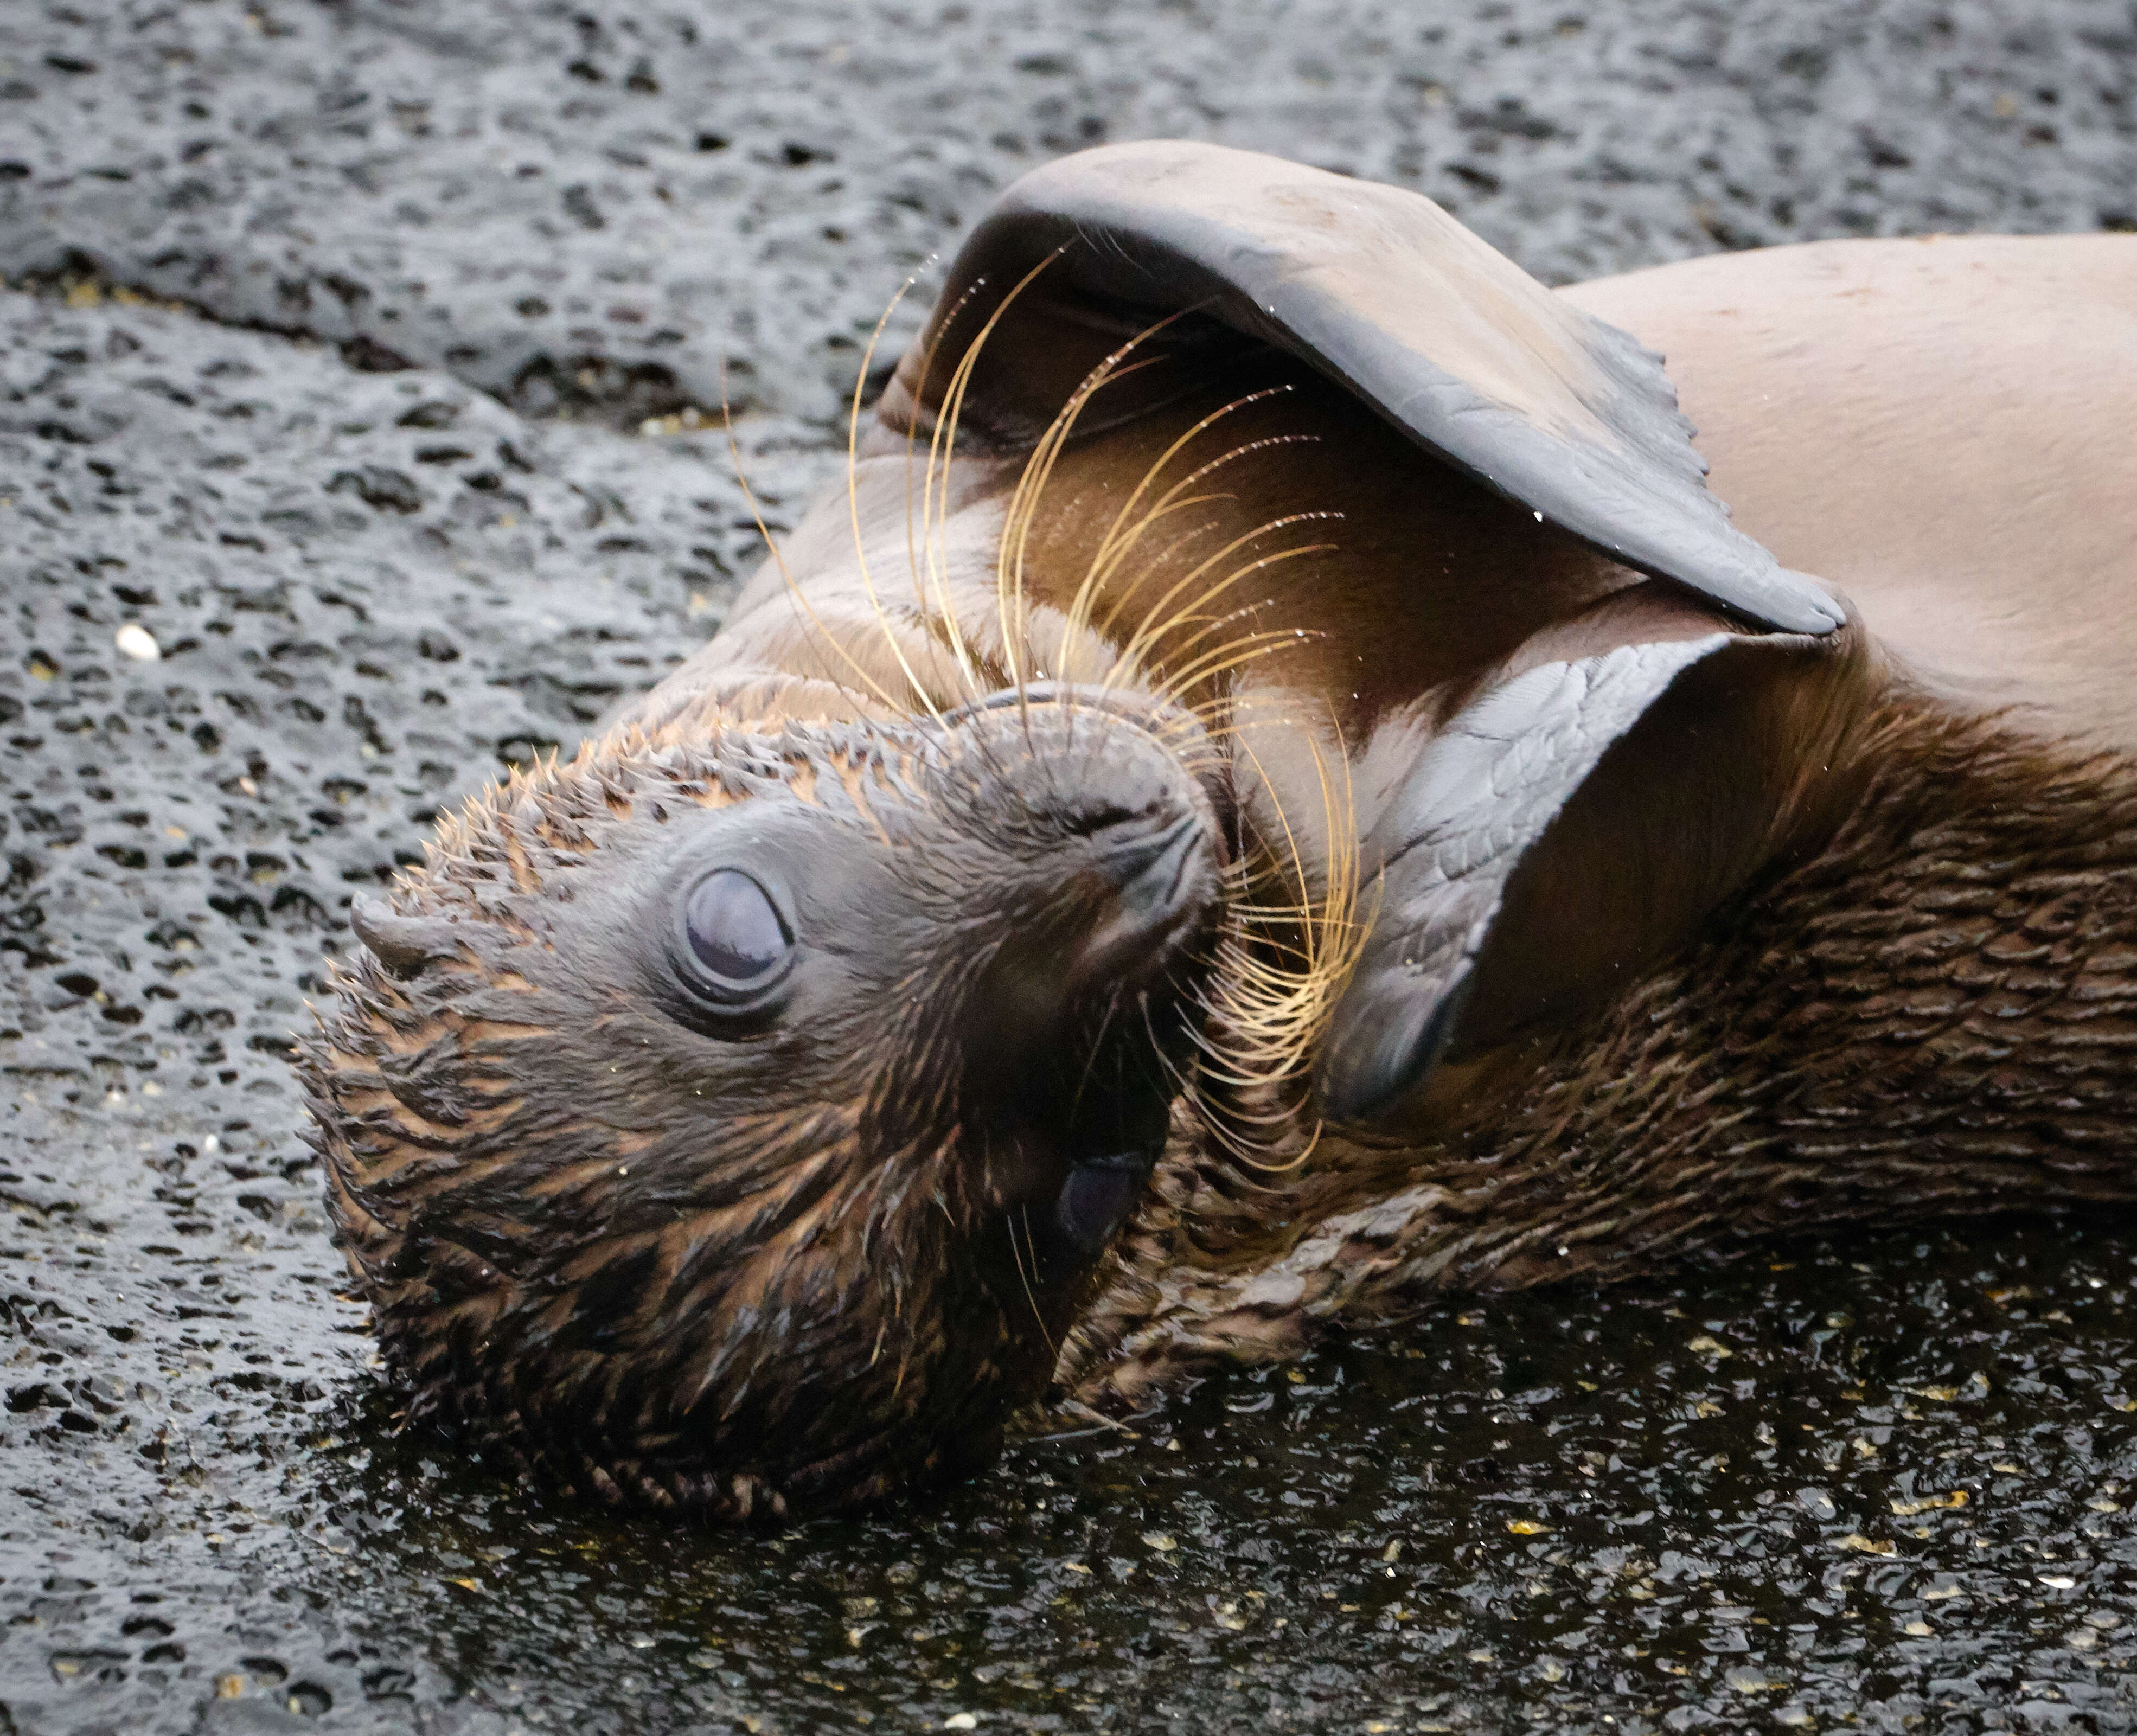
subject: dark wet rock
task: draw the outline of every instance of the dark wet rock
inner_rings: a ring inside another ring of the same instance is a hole
[[[70,298],[0,293],[0,531],[7,556],[0,717],[9,803],[0,813],[0,1046],[10,1121],[0,1155],[2,1464],[12,1472],[0,1539],[8,1592],[37,1602],[46,1579],[76,1587],[37,1621],[6,1630],[0,1700],[19,1731],[55,1727],[43,1695],[61,1690],[121,1730],[192,1725],[247,1729],[368,1703],[355,1675],[338,1685],[324,1661],[269,1684],[233,1653],[235,1625],[285,1639],[286,1612],[239,1618],[257,1585],[241,1559],[269,1533],[280,1466],[304,1459],[368,1354],[330,1252],[285,1058],[357,892],[417,858],[436,810],[508,764],[572,742],[603,707],[678,659],[714,620],[755,533],[718,444],[537,427],[444,375],[352,371],[334,352],[78,289]],[[436,1707],[454,1696],[394,1638],[383,1655]],[[151,1550],[162,1566],[114,1589],[107,1548]],[[94,1607],[110,1643],[46,1631]],[[100,1559],[95,1571],[61,1572],[76,1535]]]
[[[544,1502],[426,1436],[402,1436],[330,1248],[284,1058],[358,896],[416,857],[436,810],[503,766],[572,740],[618,694],[653,679],[715,623],[756,537],[719,436],[698,425],[730,372],[747,469],[776,526],[837,467],[837,403],[896,284],[1021,168],[1084,142],[1173,132],[1274,149],[1429,190],[1536,270],[1568,279],[1723,246],[1838,234],[2137,223],[2137,17],[2127,4],[1339,7],[814,7],[75,1],[12,7],[0,25],[0,1731],[684,1729],[874,1728],[1144,1729],[2124,1730],[2137,1725],[2137,1235],[2126,1225],[1996,1226],[1752,1251],[1631,1291],[1441,1305],[1401,1333],[1203,1388],[1138,1432],[1032,1446],[943,1503],[770,1539],[676,1532]],[[884,365],[925,294],[893,316]]]
[[[566,7],[477,0],[424,9],[382,0],[144,8],[25,4],[10,71],[0,189],[0,257],[13,272],[86,265],[215,314],[350,345],[361,366],[441,366],[538,414],[581,404],[634,419],[718,400],[723,359],[745,397],[799,413],[825,414],[891,289],[1019,170],[1083,143],[1172,134],[1272,148],[1430,192],[1547,278],[1574,279],[1696,251],[1834,234],[2081,228],[2137,221],[2137,163],[2128,134],[2132,24],[2126,6],[1730,5],[1618,8],[1534,0],[1458,8],[1120,6],[646,9],[608,0]]]
[[[355,373],[330,352],[209,324],[187,313],[0,295],[0,338],[13,377],[0,413],[11,655],[0,668],[11,790],[9,894],[0,947],[27,1004],[8,1033],[17,1060],[60,1092],[134,1101],[145,1087],[168,1089],[211,1126],[251,1099],[286,1096],[280,1059],[327,939],[341,931],[349,897],[415,858],[437,808],[506,765],[572,743],[602,709],[679,659],[714,616],[753,533],[726,464],[691,442],[590,440],[585,430],[534,428],[489,399],[430,372]],[[145,630],[160,658],[139,662],[114,642],[126,625]]]

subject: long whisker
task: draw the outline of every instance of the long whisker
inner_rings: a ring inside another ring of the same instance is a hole
[[[1124,535],[1118,534],[1126,508],[1095,558],[1085,585],[1092,586],[1107,580],[1150,527],[1175,508],[1200,498],[1230,498],[1229,494],[1194,498],[1185,494],[1224,465],[1276,445],[1317,443],[1317,435],[1295,435],[1275,436],[1242,443],[1202,464],[1168,489],[1149,513]],[[1206,416],[1171,448],[1146,471],[1135,494],[1139,498],[1190,438],[1234,411],[1290,389],[1287,387],[1248,394]],[[1108,630],[1155,567],[1146,568],[1143,577],[1117,593],[1100,630]]]
[[[1061,1347],[1050,1331],[1034,1293],[1030,1281],[1026,1280],[1024,1286],[1042,1336],[1048,1347],[1049,1363],[1058,1360]],[[1023,1226],[1026,1247],[1030,1253],[1032,1271],[1034,1275],[1039,1272],[1040,1261],[1030,1219],[1030,1208],[1027,1203],[1020,1208],[1019,1216]],[[1023,1272],[1023,1262],[1020,1257],[1018,1262],[1020,1274]],[[1015,1241],[1015,1229],[1011,1228],[1012,1247]]]
[[[1181,665],[1159,665],[1155,670],[1158,695],[1163,698],[1173,698],[1196,681],[1206,680],[1301,642],[1297,630],[1266,630],[1225,641]],[[1181,649],[1188,649],[1228,623],[1215,621]],[[1300,550],[1295,553],[1309,553],[1314,550]]]
[[[1197,1066],[1197,1080],[1229,1088],[1224,1104],[1197,1093],[1198,1118],[1234,1160],[1263,1175],[1274,1176],[1301,1169],[1317,1150],[1323,1129],[1319,1119],[1288,1162],[1274,1162],[1262,1155],[1269,1136],[1297,1128],[1297,1106],[1285,1098],[1305,1086],[1313,1044],[1353,965],[1367,926],[1355,921],[1357,868],[1348,752],[1342,751],[1341,723],[1331,716],[1346,776],[1341,803],[1318,744],[1307,736],[1322,798],[1326,833],[1326,895],[1317,902],[1311,895],[1304,849],[1278,793],[1244,737],[1232,735],[1273,807],[1300,895],[1296,902],[1270,906],[1242,897],[1229,907],[1236,926],[1225,940],[1216,994],[1204,997],[1216,1036],[1195,1033],[1205,1058]],[[1257,930],[1273,921],[1297,926],[1297,941]],[[1253,1106],[1257,1097],[1268,1101],[1265,1110]]]
[[[1054,466],[1068,444],[1083,408],[1101,387],[1166,358],[1161,356],[1129,362],[1132,354],[1181,316],[1176,314],[1157,321],[1102,360],[1083,381],[1043,434],[1020,474],[1005,523],[997,572],[998,603],[1005,640],[1013,644],[1023,640],[1025,564],[1030,532]],[[1063,642],[1064,658],[1077,635],[1077,612],[1073,605]],[[1064,667],[1059,672],[1066,676],[1073,673]],[[1012,599],[1015,620],[1010,620]]]
[[[1079,1108],[1103,1046],[1104,1037],[1119,1004],[1119,991],[1117,987],[1110,994],[1098,1030],[1092,1040],[1084,1066],[1069,1106],[1070,1117]]]
[[[1007,511],[997,557],[997,606],[1000,629],[1019,688],[1025,683],[1015,649],[1025,640],[1025,575],[1030,535],[1048,481],[1083,409],[1099,387],[1130,370],[1120,367],[1126,348],[1106,357],[1084,379],[1041,436],[1020,474]]]
[[[851,654],[839,639],[830,632],[795,578],[766,523],[761,508],[744,473],[738,444],[735,437],[724,363],[720,374],[723,424],[732,466],[757,528],[780,573],[791,598],[806,615],[812,627],[887,708],[894,712],[900,709],[888,691]]]
[[[1165,614],[1185,590],[1228,555],[1259,537],[1303,522],[1337,518],[1341,515],[1326,513],[1299,513],[1272,520],[1239,537],[1204,561],[1164,593],[1154,608],[1122,648],[1106,682],[1110,686],[1121,674],[1137,668],[1145,647],[1163,634],[1172,623],[1173,617]],[[1270,566],[1305,554],[1328,552],[1334,545],[1317,544],[1259,558],[1233,571],[1196,596],[1188,608],[1200,608],[1245,578]]]
[[[923,482],[923,548],[927,554],[926,572],[934,581],[936,596],[958,666],[966,677],[968,698],[976,699],[982,695],[978,677],[966,649],[961,629],[949,601],[947,562],[936,542],[938,525],[946,535],[950,494],[950,463],[966,394],[986,343],[1024,290],[1066,250],[1066,243],[1035,263],[1002,299],[960,360],[931,437],[928,466]]]
[[[1030,1278],[1026,1273],[1022,1249],[1019,1243],[1015,1221],[1005,1213],[1001,1221],[1009,1238],[1013,1257],[1022,1288],[1043,1335],[1051,1341]],[[1029,1234],[1028,1219],[1025,1227]]]
[[[1315,436],[1281,436],[1243,444],[1214,459],[1173,486],[1115,545],[1093,560],[1078,596],[1079,605],[1086,596],[1094,600],[1102,584],[1109,586],[1113,574],[1150,530],[1174,513],[1190,507],[1237,498],[1232,494],[1185,494],[1182,493],[1223,464],[1247,454],[1271,445],[1314,440]],[[1112,601],[1103,620],[1095,623],[1095,633],[1102,639],[1112,634],[1115,622],[1149,581],[1185,542],[1215,527],[1207,524],[1176,540],[1155,556],[1128,584],[1112,589]],[[1220,586],[1182,607],[1180,612],[1161,621],[1155,609],[1145,616],[1143,639],[1161,638],[1192,610],[1225,586]],[[1124,670],[1133,677],[1133,659],[1118,657],[1103,684],[1115,685]],[[1163,465],[1162,460],[1146,474],[1146,484]],[[1239,399],[1229,409],[1252,401]]]
[[[856,473],[859,418],[867,380],[884,329],[917,279],[909,277],[880,315],[864,350],[851,399],[847,455],[847,488],[849,521],[855,557],[864,593],[893,657],[919,703],[940,722],[941,712],[908,658],[887,615],[869,569],[859,517]]]
[[[1146,494],[1179,451],[1211,424],[1246,404],[1271,394],[1266,391],[1238,401],[1207,416],[1178,437],[1149,468],[1118,510],[1095,553],[1067,611],[1071,635],[1079,637],[1097,595],[1117,564],[1156,518],[1156,514],[1145,514],[1124,539],[1121,532]],[[1170,322],[1161,322],[1136,339],[1139,343]],[[1170,492],[1176,496],[1186,484],[1182,484]]]
[[[906,427],[905,508],[908,571],[914,586],[915,601],[918,613],[924,617],[927,606],[922,580],[922,564],[916,537],[913,479],[914,454],[921,418],[925,411],[927,382],[932,377],[937,353],[966,306],[987,283],[986,276],[976,277],[946,314],[938,316],[922,354],[919,375],[913,390],[913,408]]]

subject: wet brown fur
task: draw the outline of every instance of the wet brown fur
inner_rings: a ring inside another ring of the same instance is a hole
[[[1279,1181],[1244,1175],[1207,1151],[1171,1165],[1063,1360],[1063,1383],[1088,1403],[1133,1407],[1194,1369],[1294,1356],[1331,1324],[1395,1318],[1433,1289],[1508,1289],[1572,1276],[1616,1279],[1706,1242],[1835,1223],[2137,1198],[2137,770],[2120,754],[2072,752],[1900,693],[1865,717],[1855,746],[1865,778],[1852,811],[1814,857],[1724,911],[1692,947],[1618,1001],[1574,1026],[1450,1067],[1440,1095],[1460,1106],[1434,1138],[1325,1140],[1311,1172]]]

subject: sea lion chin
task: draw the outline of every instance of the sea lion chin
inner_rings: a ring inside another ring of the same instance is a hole
[[[983,1462],[1014,1414],[1045,1393],[1129,1409],[1199,1368],[1294,1355],[1331,1323],[1397,1316],[1433,1288],[1618,1275],[1719,1233],[2137,1193],[2137,716],[2125,699],[2137,499],[2114,475],[2115,443],[1998,433],[2013,383],[1989,365],[2047,299],[2100,348],[2023,375],[2111,433],[2137,382],[2137,238],[2002,245],[1940,274],[1916,242],[1547,292],[1419,197],[1214,146],[1154,143],[1085,152],[1026,177],[977,226],[834,489],[742,591],[720,633],[571,761],[518,774],[444,824],[428,864],[352,912],[361,952],[303,1059],[335,1224],[411,1410],[581,1492],[738,1518],[842,1507]],[[1847,587],[1790,569],[1714,498],[1661,358],[1584,306],[1638,325],[1714,393],[1716,469],[1750,495],[1765,539]],[[1820,537],[1842,499],[1858,558]],[[2027,550],[1994,536],[2012,513],[2037,530]]]
[[[494,790],[445,827],[429,866],[354,916],[366,948],[311,1056],[314,1101],[344,1244],[373,1301],[387,1359],[415,1389],[414,1416],[441,1417],[586,1492],[744,1515],[836,1505],[966,1466],[994,1452],[1005,1417],[1044,1388],[1063,1335],[1163,1146],[1222,867],[1223,837],[1206,794],[1161,735],[1191,735],[1187,719],[1132,716],[1060,691],[934,720],[625,733]]]

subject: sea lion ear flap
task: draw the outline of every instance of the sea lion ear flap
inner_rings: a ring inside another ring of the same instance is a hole
[[[1622,994],[1686,944],[1732,898],[1799,860],[1836,826],[1856,791],[1839,745],[1875,690],[1872,664],[1859,629],[1828,636],[1747,635],[1651,586],[1609,597],[1582,620],[1552,629],[1427,742],[1361,841],[1372,928],[1322,1042],[1319,1084],[1330,1119],[1352,1122],[1380,1117],[1418,1089],[1434,1067],[1557,1029]]]
[[[1556,297],[1422,196],[1249,153],[1185,142],[1154,141],[1088,150],[1036,170],[1008,188],[961,250],[928,326],[904,357],[879,413],[895,433],[930,429],[953,410],[960,450],[1027,452],[1095,367],[1163,320],[1145,354],[1261,342],[1300,357],[1341,384],[1423,448],[1625,565],[1682,584],[1740,620],[1792,633],[1824,635],[1842,621],[1832,599],[1729,526],[1726,509],[1711,496],[1660,360],[1628,336]],[[1089,430],[1137,414],[1167,396],[1166,367],[1132,372],[1100,389],[1076,425]]]

